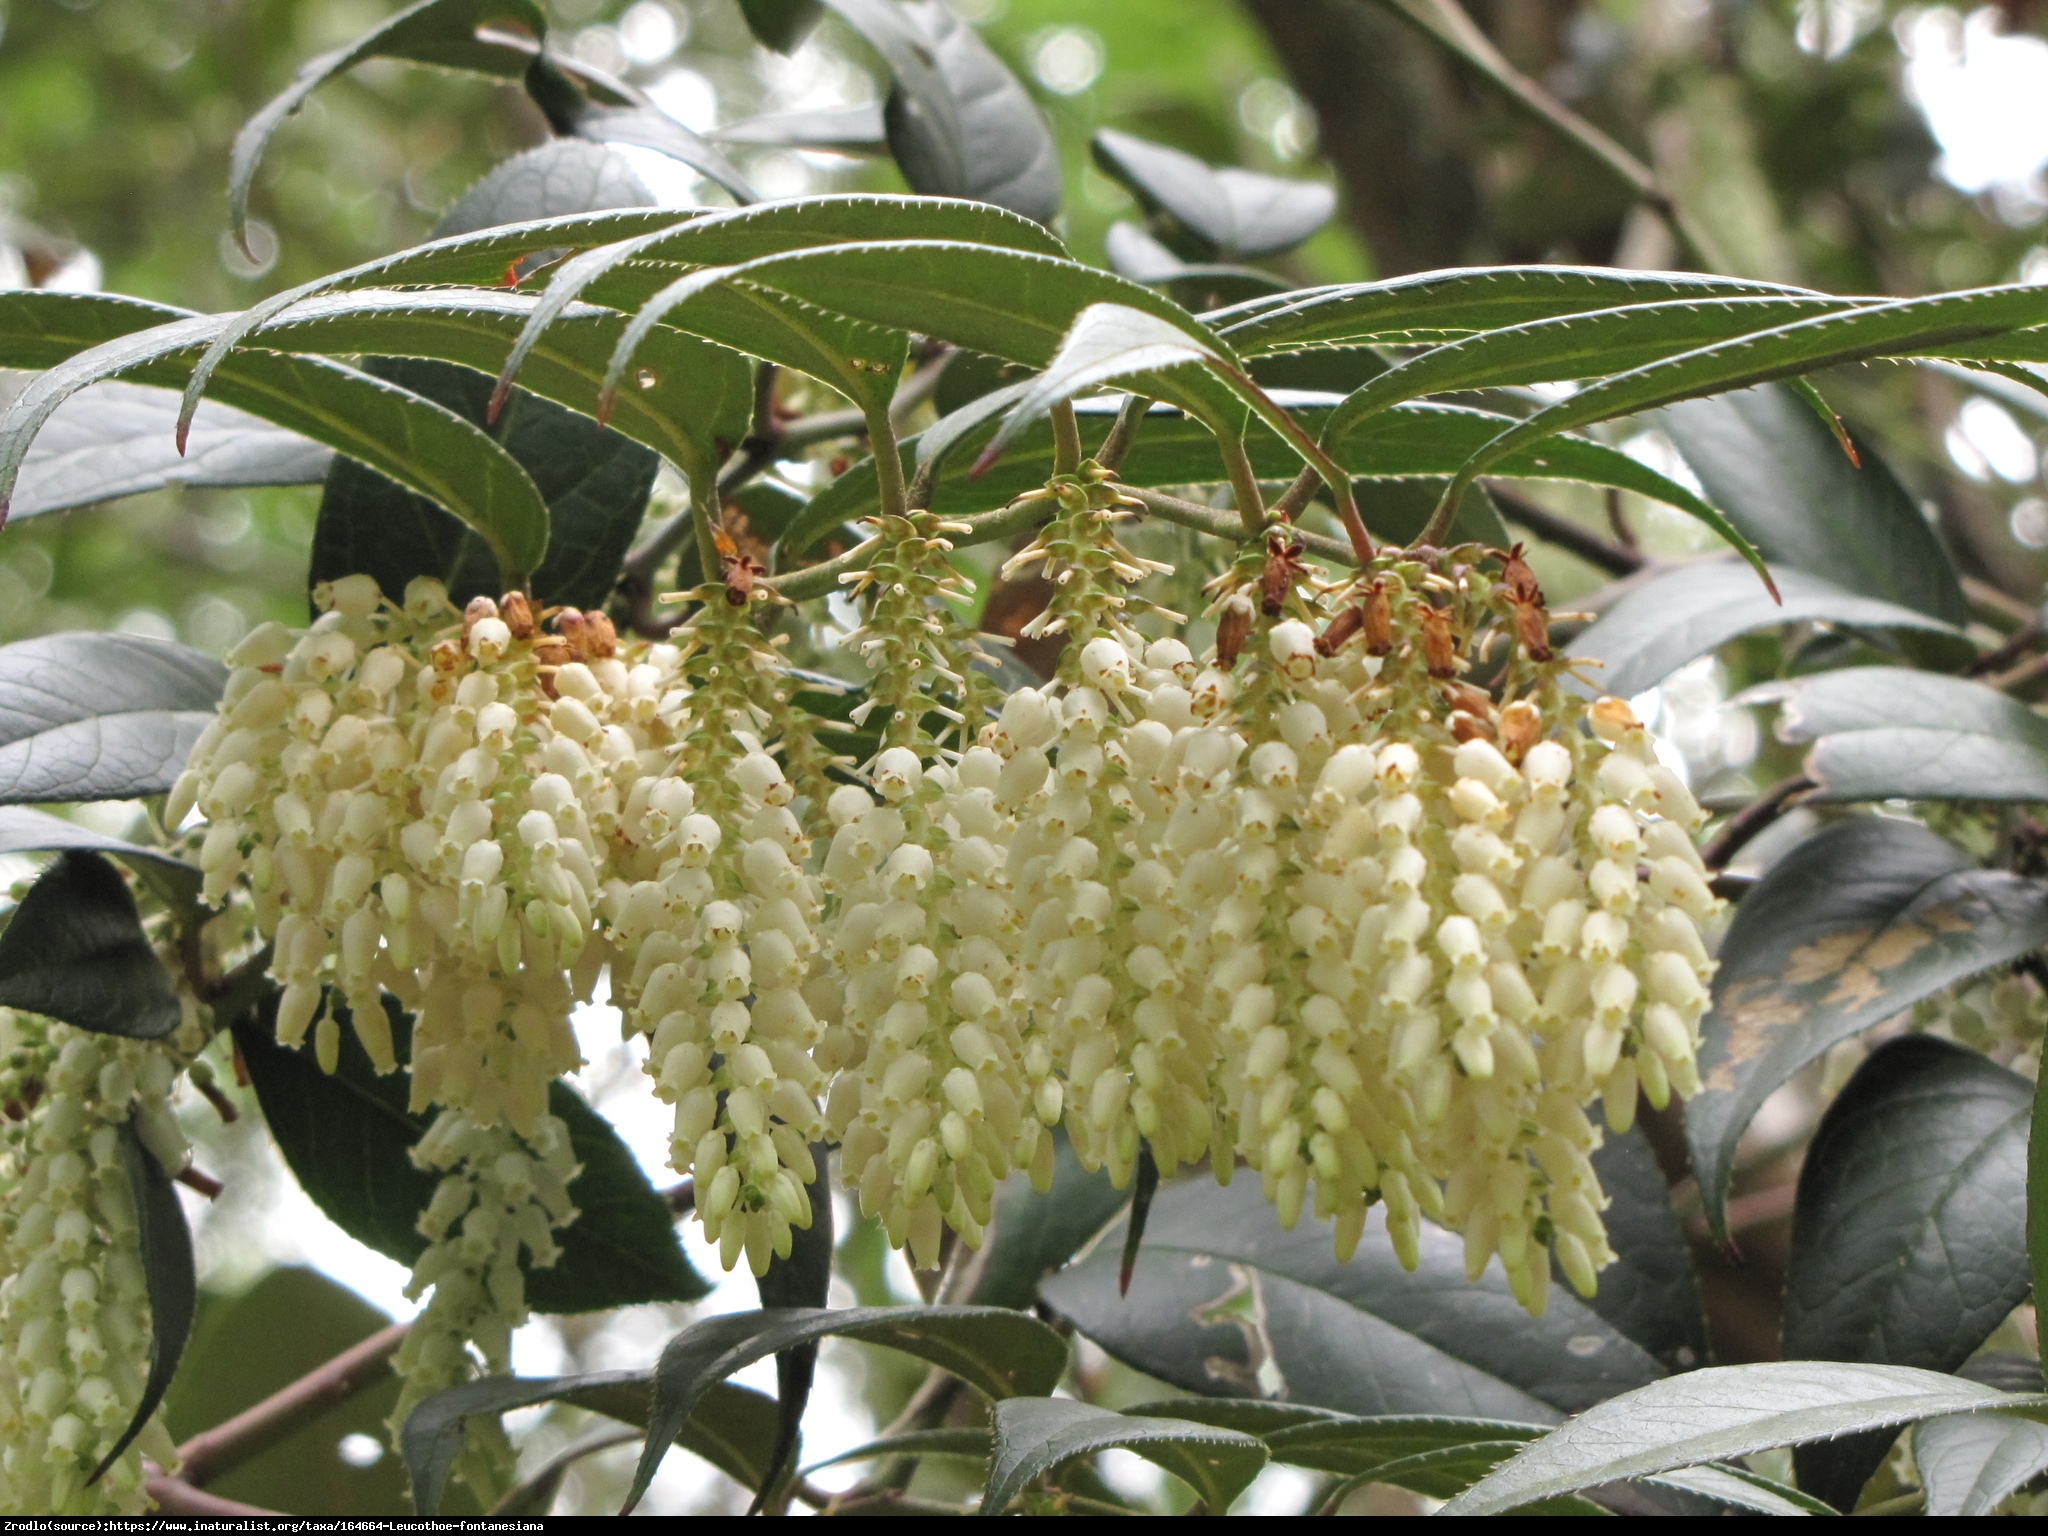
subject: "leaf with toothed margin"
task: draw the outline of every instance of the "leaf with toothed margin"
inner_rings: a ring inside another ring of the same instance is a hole
[[[22,899],[0,938],[0,1004],[46,1016],[91,1032],[136,1039],[159,1039],[176,1029],[182,1017],[181,1002],[143,928],[134,896],[114,866],[98,852],[68,849],[52,862]]]
[[[227,670],[211,657],[176,643],[120,634],[89,632],[48,635],[0,647],[0,804],[129,799],[169,792],[198,736],[212,717],[227,679]]]
[[[883,1345],[918,1356],[946,1370],[993,1399],[1049,1393],[1066,1367],[1067,1347],[1060,1335],[1028,1315],[1002,1308],[954,1306],[906,1306],[830,1310],[801,1308],[728,1315],[697,1322],[670,1340],[657,1365],[649,1441],[622,1510],[629,1513],[644,1494],[675,1431],[690,1417],[706,1390],[756,1360],[827,1335]]]
[[[1786,1358],[1866,1361],[1954,1372],[2027,1296],[2030,1278],[2023,1230],[2012,1216],[2025,1202],[2027,1132],[2034,1090],[2026,1080],[1977,1053],[1930,1035],[1888,1040],[1864,1061],[1824,1114],[1800,1170],[1781,1335]],[[1799,1486],[1847,1511],[1896,1438],[1881,1430],[1801,1447],[1795,1454]]]
[[[1738,1140],[1765,1099],[1802,1067],[1838,1043],[1962,979],[2048,943],[2048,883],[1977,866],[1963,851],[1915,822],[1861,816],[1831,826],[1794,849],[1745,895],[1721,948],[1712,1009],[1701,1023],[1700,1091],[1687,1105],[1687,1133],[1706,1217],[1715,1236],[1725,1236],[1725,1198]]]
[[[424,1517],[437,1512],[451,1467],[461,1447],[465,1419],[476,1414],[495,1415],[547,1402],[559,1402],[605,1415],[644,1430],[649,1424],[652,1371],[602,1372],[551,1378],[491,1377],[463,1383],[432,1396],[415,1408],[399,1433],[400,1450],[410,1474],[415,1509]],[[763,1485],[776,1432],[776,1406],[765,1394],[722,1381],[708,1390],[673,1442],[700,1457],[751,1491]]]
[[[197,1309],[197,1278],[192,1241],[179,1197],[168,1173],[143,1143],[132,1118],[123,1125],[121,1138],[128,1188],[135,1208],[137,1256],[143,1270],[151,1324],[149,1369],[137,1408],[128,1426],[93,1471],[88,1482],[96,1482],[139,1435],[164,1398],[189,1339]]]
[[[1265,1467],[1270,1455],[1263,1441],[1238,1431],[1183,1420],[1133,1415],[1069,1399],[1025,1397],[1001,1401],[994,1406],[992,1466],[979,1513],[988,1516],[1001,1515],[1030,1481],[1072,1459],[1114,1449],[1130,1450],[1192,1486],[1208,1514],[1222,1516]]]
[[[1912,1439],[1913,1458],[1925,1491],[1928,1516],[1990,1516],[2006,1498],[2048,1469],[2048,1424],[2004,1413],[1979,1413],[1935,1419],[1916,1426]]]
[[[1860,1430],[1899,1425],[1953,1413],[1988,1410],[2048,1414],[2048,1395],[2017,1396],[1959,1378],[1906,1367],[1830,1362],[1789,1361],[1704,1369],[1660,1381],[1593,1407],[1527,1448],[1452,1501],[1442,1513],[1455,1516],[1501,1513],[1544,1498]]]

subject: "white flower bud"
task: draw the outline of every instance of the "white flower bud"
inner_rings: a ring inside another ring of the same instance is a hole
[[[1296,620],[1285,620],[1274,625],[1269,633],[1268,642],[1270,653],[1284,675],[1294,682],[1304,682],[1314,675],[1317,660],[1314,631],[1306,624]]]
[[[1131,666],[1129,656],[1121,643],[1107,636],[1097,636],[1082,648],[1080,662],[1082,674],[1090,686],[1111,693],[1120,693],[1131,685]]]

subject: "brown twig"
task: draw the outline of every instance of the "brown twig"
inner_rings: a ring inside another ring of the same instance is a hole
[[[1639,543],[1635,532],[1626,515],[1623,505],[1621,491],[1615,487],[1607,487],[1605,494],[1605,507],[1608,524],[1618,544],[1631,551],[1639,551]]]
[[[397,1351],[410,1325],[395,1324],[370,1336],[252,1407],[187,1441],[179,1450],[183,1481],[196,1488],[234,1469],[334,1407],[383,1380],[382,1367]]]
[[[1967,600],[1979,608],[1996,613],[2018,624],[2034,623],[2039,615],[2035,607],[1978,578],[1965,575],[1961,579],[1961,587]]]
[[[1702,860],[1709,869],[1720,870],[1739,851],[1789,809],[1794,798],[1816,787],[1813,780],[1800,773],[1781,781],[1736,812],[1702,851]]]
[[[258,1517],[266,1519],[282,1517],[283,1512],[245,1504],[206,1493],[181,1478],[159,1476],[145,1479],[145,1493],[156,1504],[158,1513],[206,1518]]]
[[[1123,493],[1143,503],[1150,514],[1209,535],[1242,543],[1249,537],[1239,518],[1231,513],[1208,507],[1144,487],[1120,486]],[[1291,536],[1300,539],[1306,552],[1347,565],[1354,564],[1355,557],[1348,542],[1298,528]]]
[[[853,1492],[830,1501],[819,1510],[820,1515],[876,1515],[891,1514],[926,1516],[963,1516],[972,1512],[959,1505],[912,1497],[892,1488],[869,1493]]]
[[[173,1176],[176,1182],[194,1190],[210,1201],[218,1198],[225,1186],[218,1180],[189,1165]]]
[[[1539,504],[1511,486],[1495,479],[1484,484],[1504,517],[1587,561],[1612,576],[1627,576],[1642,570],[1651,561],[1639,550],[1614,543]]]
[[[2048,655],[2037,655],[2002,674],[1987,677],[1983,680],[1992,688],[2002,691],[2012,691],[2036,680],[2048,673]]]
[[[1998,672],[2008,667],[2029,651],[2043,637],[2039,622],[2031,621],[2015,631],[1999,646],[1978,656],[1963,669],[1962,676],[1977,677]]]
[[[1097,463],[1107,469],[1114,470],[1118,468],[1135,440],[1152,403],[1149,398],[1133,394],[1127,396],[1110,431],[1094,456]]]

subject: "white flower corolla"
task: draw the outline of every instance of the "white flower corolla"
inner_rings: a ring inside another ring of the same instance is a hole
[[[502,1125],[486,1125],[462,1110],[444,1110],[411,1152],[416,1167],[442,1176],[416,1226],[429,1244],[415,1263],[406,1294],[415,1299],[431,1288],[431,1294],[392,1362],[404,1385],[389,1423],[395,1437],[414,1408],[436,1393],[480,1374],[508,1373],[511,1333],[527,1321],[526,1269],[551,1267],[561,1254],[553,1234],[577,1215],[568,1188],[578,1172],[565,1123],[544,1113],[522,1134]],[[500,1481],[513,1464],[510,1446],[495,1415],[476,1415],[467,1420],[455,1470],[481,1491]]]
[[[1234,1153],[1258,1171],[1287,1226],[1307,1207],[1335,1220],[1340,1257],[1359,1239],[1367,1203],[1384,1199],[1395,1248],[1412,1263],[1420,1214],[1461,1231],[1474,1277],[1498,1253],[1517,1298],[1534,1311],[1545,1304],[1550,1248],[1573,1285],[1589,1292],[1610,1254],[1598,1215],[1605,1201],[1589,1160],[1600,1139],[1585,1110],[1597,1098],[1617,1131],[1631,1123],[1638,1087],[1655,1105],[1698,1088],[1694,1057],[1712,969],[1704,934],[1719,910],[1690,835],[1702,817],[1682,782],[1658,764],[1644,730],[1617,700],[1586,707],[1559,684],[1564,664],[1516,659],[1505,705],[1459,680],[1466,640],[1513,607],[1470,568],[1454,581],[1388,562],[1354,589],[1384,613],[1379,655],[1342,640],[1321,657],[1306,623],[1284,616],[1245,642],[1228,709],[1176,746],[1182,796],[1159,843],[1187,920],[1176,976],[1219,1034],[1218,1109]]]
[[[755,700],[783,670],[746,613],[716,586],[678,636],[677,673],[697,678],[692,691],[673,690],[658,713],[676,749],[670,754],[643,752],[611,758],[619,805],[611,851],[613,874],[600,903],[613,965],[613,993],[632,1031],[649,1037],[647,1068],[659,1097],[674,1106],[669,1162],[695,1180],[695,1210],[728,1269],[744,1256],[756,1276],[792,1249],[792,1231],[809,1225],[824,1073],[812,1055],[837,1008],[831,980],[819,967],[821,894],[817,878],[805,870],[810,845],[790,807],[795,788],[760,736],[775,718]]]
[[[177,1455],[159,1416],[153,1413],[134,1442],[95,1483],[86,1481],[128,1426],[142,1395],[148,1364],[151,1320],[124,1144],[131,1129],[167,1168],[180,1169],[189,1155],[167,1104],[180,1064],[169,1045],[115,1039],[0,1009],[0,1096],[7,1111],[0,1128],[0,1339],[0,1516],[140,1515],[148,1509],[142,1457],[171,1469]]]

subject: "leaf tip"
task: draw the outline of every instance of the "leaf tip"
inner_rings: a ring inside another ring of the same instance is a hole
[[[981,478],[995,463],[1001,455],[1004,445],[1001,440],[992,442],[979,454],[970,468],[968,478],[972,480]]]

